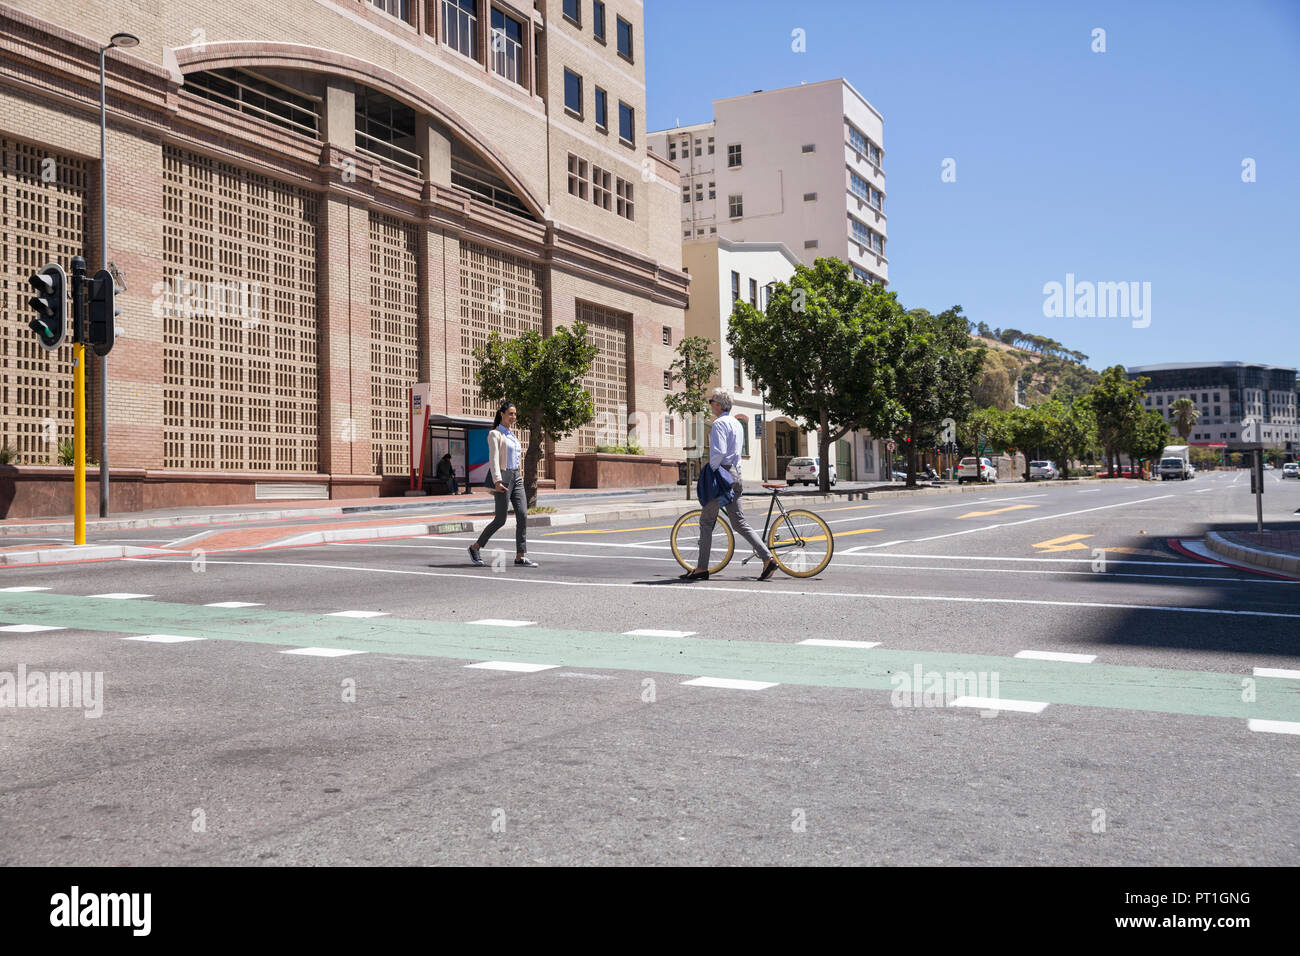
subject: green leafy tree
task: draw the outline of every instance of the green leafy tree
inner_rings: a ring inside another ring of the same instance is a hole
[[[1115,365],[1103,371],[1098,381],[1081,400],[1094,415],[1099,443],[1103,448],[1109,472],[1112,476],[1116,474],[1118,454],[1130,445],[1134,430],[1145,413],[1142,403],[1143,389],[1149,380],[1145,378],[1129,380],[1123,366]]]
[[[1193,427],[1195,427],[1200,415],[1199,410],[1193,401],[1185,396],[1171,403],[1169,407],[1173,415],[1172,422],[1173,429],[1176,430],[1181,440],[1186,443]]]
[[[1168,445],[1171,434],[1169,424],[1160,411],[1153,409],[1144,409],[1127,434],[1126,448],[1136,475],[1137,468],[1144,461],[1158,460],[1164,448]]]
[[[1048,406],[1058,406],[1058,410],[1051,410],[1053,428],[1047,443],[1051,449],[1062,478],[1068,478],[1072,459],[1082,461],[1094,451],[1097,445],[1097,429],[1094,415],[1085,403],[1077,402],[1071,404],[1049,401]]]
[[[664,402],[666,409],[672,414],[679,415],[689,423],[708,411],[707,399],[710,382],[719,369],[713,353],[714,340],[704,337],[695,336],[682,339],[676,348],[677,357],[669,366],[672,384],[681,383],[681,390],[665,397]],[[693,494],[692,474],[688,473],[686,487],[687,499]]]
[[[776,282],[764,313],[742,299],[735,304],[726,338],[734,355],[738,356],[769,403],[800,423],[806,430],[817,430],[820,457],[819,486],[828,493],[830,450],[834,442],[855,429],[870,428],[876,435],[890,435],[902,412],[890,395],[895,366],[884,360],[884,343],[902,312],[894,293],[854,280],[848,265],[834,258],[818,258],[811,268],[799,264],[789,282]]]
[[[916,486],[917,452],[922,442],[930,443],[947,416],[961,422],[972,412],[974,387],[981,376],[985,349],[972,347],[966,319],[961,314],[961,306],[955,306],[935,316],[923,309],[914,309],[892,319],[886,341],[886,358],[892,369],[892,397],[901,408],[901,416],[896,416],[895,431],[904,441],[898,443],[907,449],[907,488]],[[887,426],[891,422],[881,421],[878,425]]]
[[[531,329],[516,339],[505,339],[493,332],[483,347],[475,349],[473,354],[478,366],[475,375],[482,399],[492,403],[513,402],[519,413],[519,421],[528,423],[530,441],[524,459],[524,479],[528,507],[536,506],[538,465],[544,440],[558,441],[595,419],[593,397],[582,383],[591,371],[598,349],[589,342],[586,324],[576,321],[571,329],[561,326],[548,338]]]

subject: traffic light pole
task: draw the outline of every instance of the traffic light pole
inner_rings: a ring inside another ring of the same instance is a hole
[[[85,403],[85,352],[84,337],[87,298],[86,289],[86,264],[84,258],[76,256],[71,261],[72,315],[74,350],[74,544],[82,545],[86,544]]]
[[[108,516],[109,498],[108,421],[107,355],[100,355],[99,360],[98,390],[101,421],[99,431],[100,443],[99,472],[99,514],[101,518]],[[100,49],[100,130],[101,134],[100,153],[100,191],[101,267],[106,270],[109,266],[107,212],[106,114],[105,56],[111,45]],[[79,345],[78,368],[84,360],[84,346]]]

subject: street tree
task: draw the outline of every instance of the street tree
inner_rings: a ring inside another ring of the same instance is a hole
[[[669,413],[681,416],[686,422],[686,435],[698,432],[691,424],[699,421],[708,410],[707,398],[710,382],[719,369],[713,353],[714,340],[705,337],[693,336],[682,339],[676,348],[677,356],[669,366],[670,380],[674,385],[681,383],[681,390],[666,396],[663,402]],[[692,475],[688,469],[686,488],[686,495],[689,499],[693,493]],[[701,430],[697,440],[704,441]],[[697,448],[696,452],[697,458],[701,451]]]
[[[1194,427],[1199,419],[1200,412],[1194,402],[1186,397],[1181,397],[1170,404],[1169,408],[1173,415],[1172,424],[1183,443],[1186,443],[1193,427]]]
[[[594,420],[594,401],[584,384],[599,350],[589,342],[587,325],[576,321],[572,327],[559,326],[549,338],[531,329],[515,339],[504,339],[494,331],[484,345],[473,352],[477,367],[475,378],[482,398],[489,403],[512,402],[518,410],[520,423],[526,422],[529,430],[528,447],[524,457],[524,480],[528,506],[535,507],[537,494],[538,467],[544,440],[559,441]]]
[[[902,412],[890,396],[895,367],[884,360],[884,341],[902,312],[894,293],[853,279],[849,265],[835,258],[818,258],[811,267],[799,265],[788,282],[775,282],[765,312],[740,299],[731,315],[727,341],[769,403],[810,431],[817,430],[820,462],[819,488],[828,493],[832,443],[858,428],[869,428],[877,435],[891,434]]]
[[[955,306],[935,316],[923,309],[915,309],[893,317],[885,343],[887,361],[892,369],[892,389],[890,396],[901,407],[895,429],[907,451],[907,487],[916,487],[917,451],[923,440],[928,446],[947,416],[959,421],[969,416],[973,406],[973,393],[982,373],[985,349],[973,346],[960,306]]]
[[[1160,411],[1153,409],[1144,409],[1126,435],[1125,447],[1136,477],[1137,468],[1142,462],[1158,460],[1163,450],[1167,445],[1171,436],[1169,424]]]
[[[1109,473],[1115,476],[1119,452],[1126,449],[1143,414],[1142,390],[1149,380],[1143,377],[1129,381],[1123,366],[1117,365],[1105,369],[1097,382],[1080,401],[1090,409],[1096,420],[1098,440],[1104,451]]]
[[[1050,435],[1046,443],[1053,453],[1053,459],[1057,464],[1062,478],[1069,478],[1069,463],[1073,460],[1083,461],[1097,446],[1097,434],[1095,417],[1089,408],[1079,401],[1069,404],[1052,401],[1046,402],[1053,424]],[[1055,410],[1049,406],[1059,406]]]

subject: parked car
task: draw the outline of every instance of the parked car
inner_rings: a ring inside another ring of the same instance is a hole
[[[786,481],[789,485],[799,484],[807,485],[819,483],[820,461],[818,457],[801,457],[792,459],[787,466]],[[829,463],[829,482],[832,487],[837,483],[837,471],[834,463]]]
[[[1290,462],[1283,465],[1281,477],[1284,479],[1289,478],[1295,478],[1300,479],[1300,463],[1294,462]]]
[[[958,469],[958,484],[969,481],[980,480],[997,481],[997,469],[987,457],[978,459],[978,472],[977,468],[977,459],[973,457],[961,459]]]
[[[1030,481],[1037,479],[1049,480],[1059,478],[1059,473],[1051,461],[1032,461],[1029,463]]]

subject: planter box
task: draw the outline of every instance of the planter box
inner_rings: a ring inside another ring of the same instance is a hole
[[[676,460],[640,455],[628,455],[604,453],[577,453],[572,456],[572,467],[569,488],[627,488],[650,487],[676,483],[678,474],[678,464]],[[561,455],[557,453],[557,478]]]

